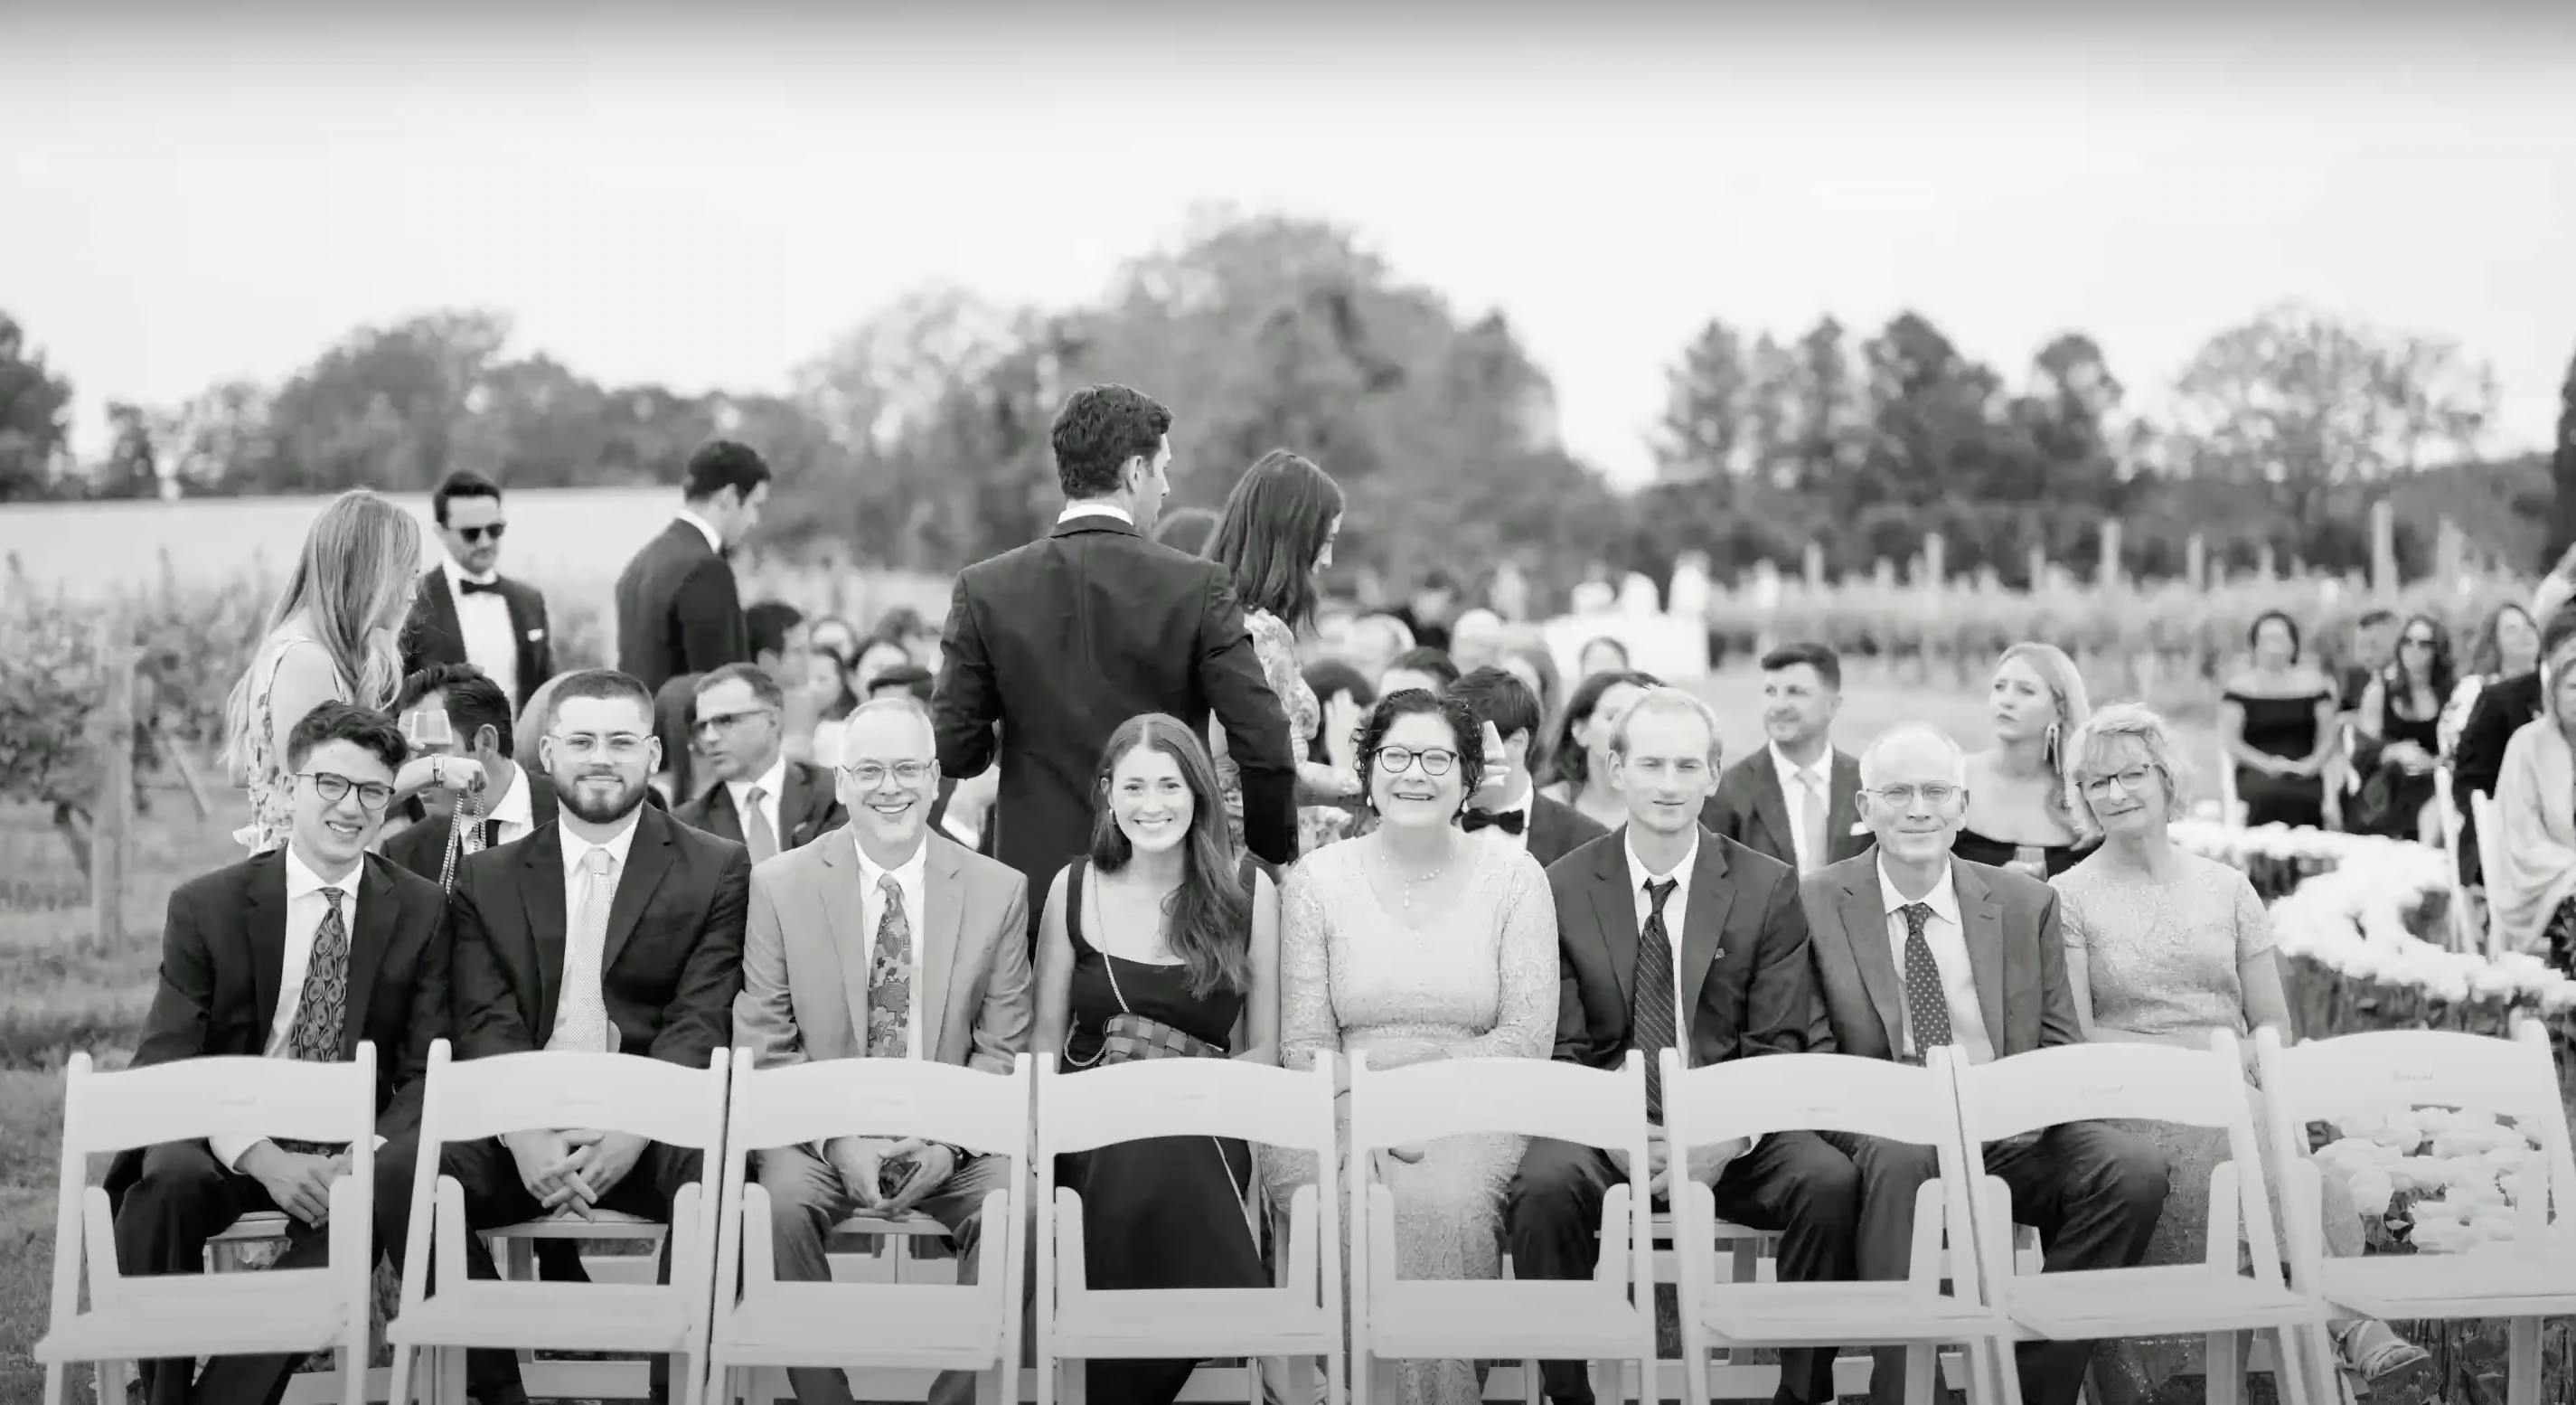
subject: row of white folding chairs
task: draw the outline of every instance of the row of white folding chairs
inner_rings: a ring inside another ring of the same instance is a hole
[[[424,1109],[423,1147],[536,1125],[596,1125],[702,1150],[720,1170],[721,1212],[709,1218],[693,1185],[674,1204],[670,1284],[467,1283],[462,1192],[425,1151],[417,1172],[390,1398],[409,1399],[412,1354],[438,1358],[424,1400],[456,1399],[462,1346],[670,1353],[676,1392],[694,1402],[711,1372],[729,1402],[755,1366],[901,1366],[986,1372],[985,1399],[1014,1396],[1029,1180],[1039,1182],[1037,1399],[1057,1395],[1056,1363],[1103,1357],[1265,1357],[1326,1362],[1329,1399],[1343,1399],[1339,1189],[1329,1175],[1293,1193],[1274,1287],[1216,1292],[1100,1292],[1085,1287],[1078,1199],[1052,1185],[1055,1155],[1146,1137],[1219,1135],[1344,1160],[1352,1209],[1351,1395],[1365,1402],[1384,1362],[1410,1357],[1615,1360],[1622,1395],[1656,1380],[1642,1060],[1608,1072],[1530,1060],[1457,1060],[1375,1072],[1353,1059],[1347,1151],[1335,1135],[1331,1063],[1303,1073],[1223,1061],[1152,1061],[1072,1077],[1033,1076],[1026,1055],[1006,1078],[917,1061],[841,1061],[754,1073],[718,1058],[703,1072],[626,1056],[537,1054],[453,1064],[438,1047]],[[2257,1139],[2232,1039],[2206,1052],[2140,1045],[2082,1046],[1967,1067],[1940,1050],[1925,1069],[1823,1054],[1742,1060],[1686,1072],[1667,1054],[1665,1116],[1672,1158],[1726,1139],[1795,1130],[1843,1131],[1934,1146],[1942,1174],[1923,1188],[1909,1280],[1884,1286],[1721,1283],[1709,1191],[1687,1184],[1675,1203],[1686,1398],[1703,1401],[1712,1346],[1907,1345],[1912,1388],[1928,1387],[1935,1345],[1961,1343],[1974,1399],[2018,1400],[2006,1346],[2024,1340],[2208,1332],[2214,1399],[2230,1399],[2238,1330],[2273,1330],[2285,1401],[2332,1399],[2322,1324],[2330,1315],[2513,1317],[2512,1401],[2537,1400],[2538,1318],[2576,1310],[2576,1258],[2544,1195],[2525,1189],[2524,1230],[2502,1253],[2324,1261],[2305,1122],[2383,1108],[2389,1097],[2504,1112],[2543,1142],[2526,1185],[2576,1196],[2546,1037],[2528,1025],[2513,1042],[2427,1032],[2358,1035],[2285,1049],[2261,1035],[2269,1135],[2290,1199],[2288,1284],[2273,1250],[2273,1209],[2255,1165]],[[343,1399],[364,1395],[369,1178],[334,1185],[330,1266],[221,1286],[117,1276],[103,1192],[82,1187],[88,1154],[224,1132],[352,1142],[364,1172],[373,1087],[371,1051],[351,1065],[208,1059],[106,1076],[75,1059],[67,1101],[53,1327],[37,1350],[56,1401],[68,1361],[343,1348]],[[748,1152],[855,1131],[927,1137],[1010,1158],[1015,1172],[986,1201],[979,1281],[974,1287],[778,1284],[769,1265],[766,1197],[747,1175]],[[1983,1143],[2070,1120],[2141,1117],[2224,1129],[2234,1158],[2214,1176],[2208,1263],[2020,1279],[2010,1251],[2010,1195],[1983,1175]],[[1394,1276],[1394,1198],[1373,1170],[1384,1149],[1482,1130],[1625,1148],[1631,1174],[1603,1205],[1601,1269],[1592,1283],[1405,1281]],[[2237,1269],[2238,1225],[2254,1260],[2252,1277]],[[84,1266],[91,1310],[74,1310]],[[441,1291],[424,1291],[434,1253]]]

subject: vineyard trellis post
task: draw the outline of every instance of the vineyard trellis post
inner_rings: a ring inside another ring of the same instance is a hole
[[[96,624],[96,645],[102,694],[92,718],[94,748],[100,762],[98,788],[93,800],[89,873],[95,937],[103,944],[120,939],[124,933],[123,906],[133,799],[133,763],[135,652],[119,611],[112,610]]]

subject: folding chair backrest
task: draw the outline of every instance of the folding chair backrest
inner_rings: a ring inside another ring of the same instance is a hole
[[[540,1050],[457,1062],[447,1040],[434,1043],[424,1099],[422,1144],[468,1141],[536,1128],[581,1127],[628,1134],[713,1155],[722,1142],[730,1062],[728,1050],[717,1050],[706,1067],[696,1068],[639,1055]]]
[[[205,1057],[105,1073],[96,1071],[87,1053],[75,1054],[67,1071],[62,1143],[65,1154],[79,1156],[222,1135],[284,1138],[325,1143],[353,1143],[370,1137],[376,1117],[376,1061],[372,1043],[360,1041],[353,1061],[328,1062],[250,1057]]]
[[[1677,1052],[1666,1049],[1662,1104],[1667,1142],[1675,1147],[1703,1145],[1721,1140],[1795,1130],[1847,1132],[1937,1148],[1948,1139],[1955,1125],[1950,1082],[1928,1067],[1834,1053],[1740,1058],[1681,1072]]]
[[[2472,841],[2478,850],[2482,879],[2492,889],[2499,869],[2501,826],[2495,801],[2486,791],[2471,791],[2469,798],[2469,810],[2474,819]],[[2487,930],[2484,934],[2484,952],[2492,958],[2502,947],[2501,935],[2491,909]]]
[[[1333,1164],[1335,1140],[1335,1082],[1332,1058],[1319,1056],[1313,1068],[1301,1071],[1228,1059],[1178,1058],[1143,1060],[1072,1072],[1061,1071],[1052,1052],[1038,1055],[1041,1074],[1037,1081],[1037,1128],[1039,1155],[1046,1157],[1130,1141],[1181,1135],[1206,1135],[1316,1153],[1325,1165]]]
[[[1352,1056],[1348,1134],[1353,1154],[1474,1133],[1502,1133],[1556,1138],[1578,1144],[1645,1154],[1644,1057],[1634,1050],[1621,1069],[1603,1070],[1561,1061],[1523,1058],[1475,1058],[1428,1061],[1385,1071],[1368,1069],[1365,1053]]]
[[[747,1050],[739,1050],[726,1145],[745,1152],[855,1135],[929,1139],[991,1154],[1026,1158],[1032,1084],[1029,1055],[1019,1055],[1010,1074],[997,1074],[924,1059],[861,1058],[826,1060],[754,1071]]]

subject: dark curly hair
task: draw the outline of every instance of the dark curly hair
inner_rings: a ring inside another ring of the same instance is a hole
[[[1051,426],[1050,442],[1061,489],[1071,499],[1098,498],[1118,491],[1126,463],[1138,456],[1152,462],[1172,424],[1171,412],[1153,398],[1126,386],[1102,383],[1073,392],[1062,405]]]
[[[1458,756],[1457,770],[1463,785],[1461,809],[1480,791],[1489,760],[1484,753],[1481,720],[1465,703],[1420,689],[1401,689],[1377,700],[1361,728],[1355,765],[1363,796],[1371,812],[1377,808],[1369,781],[1386,734],[1399,719],[1413,714],[1439,717],[1452,731]]]

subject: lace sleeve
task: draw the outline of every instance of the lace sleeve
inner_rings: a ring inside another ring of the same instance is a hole
[[[1534,858],[1522,851],[1503,851],[1508,859],[1503,878],[1504,893],[1498,906],[1498,997],[1495,1027],[1456,1046],[1454,1057],[1549,1057],[1553,1050],[1559,1007],[1560,983],[1559,945],[1554,900],[1543,870]]]
[[[2267,912],[2248,879],[2240,872],[2230,868],[2224,874],[2232,895],[2237,961],[2242,962],[2276,946]]]
[[[1338,1053],[1341,1046],[1340,1030],[1332,1007],[1328,920],[1316,891],[1315,865],[1310,861],[1291,868],[1283,887],[1279,941],[1279,1035],[1282,1065],[1294,1069],[1311,1069],[1317,1052]]]

